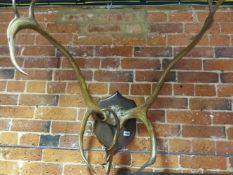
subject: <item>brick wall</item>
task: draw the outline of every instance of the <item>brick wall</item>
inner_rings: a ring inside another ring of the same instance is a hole
[[[79,132],[80,124],[85,108],[79,88],[72,69],[65,58],[41,36],[30,30],[23,30],[16,38],[18,63],[30,76],[25,76],[16,71],[10,62],[6,36],[6,28],[13,15],[11,9],[1,8],[0,15],[0,174],[11,175],[64,175],[89,174],[80,156],[77,143]],[[59,41],[68,48],[82,69],[91,92],[96,98],[105,97],[118,90],[124,95],[136,101],[137,104],[142,104],[151,92],[165,66],[179,50],[187,45],[199,30],[207,14],[207,9],[200,7],[154,7],[130,9],[114,9],[110,10],[91,8],[84,9],[78,8],[52,8],[42,7],[37,9],[36,16],[40,23]],[[158,140],[159,155],[155,164],[145,169],[150,172],[161,171],[165,172],[200,173],[206,172],[211,173],[233,173],[233,115],[232,110],[233,80],[233,34],[233,8],[224,7],[220,9],[216,16],[216,22],[194,50],[174,67],[169,75],[157,101],[153,104],[148,116],[153,123]],[[112,175],[116,174],[122,167],[136,169],[146,161],[148,157],[149,143],[147,134],[142,124],[138,122],[136,138],[124,151],[115,156]],[[88,125],[85,141],[85,145],[89,150],[88,157],[91,163],[95,165],[97,174],[103,174],[103,168],[99,165],[103,159],[102,147],[97,141],[92,132],[92,120]],[[21,13],[27,13],[26,9],[21,9]]]

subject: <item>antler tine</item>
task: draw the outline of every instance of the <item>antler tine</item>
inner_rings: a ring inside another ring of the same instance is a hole
[[[29,8],[29,17],[32,17],[34,19],[35,18],[34,11],[34,5],[36,1],[37,3],[37,0],[32,0]]]
[[[200,31],[194,38],[189,45],[180,51],[167,66],[163,72],[151,96],[148,98],[143,106],[147,109],[150,107],[158,95],[166,77],[170,70],[174,65],[191,51],[199,42],[202,38],[206,32],[211,26],[213,24],[214,18],[215,13],[219,7],[224,1],[225,0],[218,0],[217,4],[214,6],[213,7],[212,0],[208,0],[209,6],[209,10],[210,10],[209,14],[206,19],[201,30]]]
[[[15,13],[15,17],[18,17],[16,18],[20,17],[20,15],[17,8],[15,0],[12,0],[12,5]]]

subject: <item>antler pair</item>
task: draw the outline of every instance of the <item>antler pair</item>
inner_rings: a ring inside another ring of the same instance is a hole
[[[148,110],[157,97],[164,83],[165,78],[169,72],[172,67],[181,59],[189,53],[197,44],[202,38],[206,31],[210,28],[213,23],[216,11],[219,7],[225,0],[218,0],[215,5],[214,5],[212,0],[208,0],[209,14],[205,21],[203,26],[199,33],[195,36],[191,43],[177,54],[164,70],[152,94],[146,101],[144,104],[124,112],[123,116],[119,119],[113,111],[109,109],[103,109],[94,101],[89,92],[84,78],[79,67],[75,62],[73,58],[69,52],[64,47],[42,28],[36,20],[34,14],[34,5],[36,0],[32,0],[30,5],[28,17],[22,17],[21,18],[16,6],[15,0],[12,0],[12,2],[15,14],[15,17],[10,23],[7,30],[7,34],[9,47],[11,60],[16,69],[22,73],[27,75],[19,66],[16,61],[15,54],[14,37],[20,30],[29,28],[35,30],[43,36],[52,44],[66,57],[73,68],[78,81],[79,81],[82,94],[84,100],[87,108],[87,110],[82,120],[81,124],[80,135],[79,139],[81,156],[90,168],[93,170],[89,164],[84,153],[83,142],[83,138],[87,122],[90,116],[94,116],[96,120],[107,121],[111,113],[115,120],[117,128],[114,136],[112,145],[107,149],[107,161],[108,163],[107,174],[109,174],[112,162],[113,155],[115,154],[115,148],[120,131],[128,120],[133,118],[141,120],[145,126],[148,132],[150,137],[151,149],[150,158],[138,171],[142,170],[146,167],[153,164],[155,162],[157,153],[156,146],[156,142],[154,130],[152,124],[148,118],[147,115]]]

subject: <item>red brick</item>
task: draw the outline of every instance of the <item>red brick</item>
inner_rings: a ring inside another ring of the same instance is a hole
[[[2,150],[2,154],[5,159],[8,160],[21,160],[36,161],[40,161],[42,157],[41,158],[42,154],[42,150],[38,149],[30,148],[6,148]]]
[[[166,35],[161,35],[156,34],[152,35],[149,35],[147,38],[147,45],[152,46],[165,46],[167,42],[167,40],[166,42],[167,38]]]
[[[233,74],[230,72],[226,72],[228,73],[222,73],[220,74],[220,78],[222,83],[232,83],[233,81]]]
[[[198,137],[198,140],[192,140],[192,150],[193,152],[202,153],[215,153],[216,149],[215,145],[215,141],[209,140],[205,140],[201,139],[201,141]]]
[[[157,98],[153,104],[152,103],[152,108],[171,108],[182,109],[186,109],[188,104],[186,103],[188,103],[186,98],[168,98],[162,97],[164,98],[160,97],[162,98]]]
[[[55,56],[55,48],[51,46],[52,47],[48,46],[26,46],[28,47],[24,47],[24,49],[22,53],[23,56]]]
[[[233,86],[231,85],[218,85],[217,88],[217,93],[219,97],[231,97],[233,93]]]
[[[86,136],[84,139],[84,148],[102,148],[102,145],[98,140],[96,136]],[[76,137],[76,142],[77,140],[77,135]]]
[[[7,84],[6,82],[2,81],[0,83],[0,93],[2,90],[2,92],[6,90]]]
[[[75,73],[73,70],[57,70],[59,71],[55,71],[54,79],[59,81],[72,80],[77,80]],[[93,72],[91,71],[84,70],[86,71],[82,71],[83,76],[84,76],[87,81],[92,80]]]
[[[172,51],[171,47],[135,47],[134,50],[134,56],[137,57],[168,57],[172,56]]]
[[[27,75],[23,75],[22,73],[16,72],[16,80],[51,80],[52,78],[52,71],[50,70],[24,70],[28,73],[28,77]]]
[[[179,136],[180,134],[180,127],[177,125],[161,124],[156,124],[155,126],[154,124],[155,132],[157,137],[164,137]],[[144,125],[142,124],[138,124],[138,132],[139,136],[144,136],[142,137],[148,136],[148,133]]]
[[[180,159],[180,163],[181,167],[186,168],[199,169],[197,168],[210,169],[220,169],[225,170],[227,167],[227,162],[225,157],[217,156],[219,157],[211,156],[181,156]]]
[[[167,114],[167,122],[169,123],[186,124],[192,124],[207,125],[211,124],[211,120],[210,113],[206,112],[192,111],[168,111]]]
[[[92,84],[88,84],[88,87],[91,94],[99,95],[103,95],[108,93],[108,85],[104,83],[90,83]]]
[[[34,93],[45,93],[46,87],[46,82],[44,81],[30,81],[32,82],[28,82],[27,85],[27,92]]]
[[[214,112],[212,115],[214,116],[213,121],[214,124],[221,124],[225,125],[229,124],[233,124],[233,113],[231,112]]]
[[[94,78],[96,81],[105,82],[132,82],[133,80],[133,72],[129,71],[105,71],[99,70],[95,72],[95,74]]]
[[[150,32],[168,33],[182,33],[183,31],[183,27],[181,23],[164,23],[166,24],[160,23],[162,24],[152,24],[150,27]]]
[[[213,98],[192,98],[192,100],[191,98],[189,102],[190,108],[190,109],[197,110],[231,110],[231,100],[225,99],[215,98],[211,99]]]
[[[60,95],[59,100],[59,106],[66,107],[83,107],[85,106],[84,101],[81,95]]]
[[[17,103],[18,95],[6,94],[0,94],[0,105],[16,105]]]
[[[72,56],[76,56],[83,57],[93,56],[93,47],[89,46],[67,46],[66,48]],[[65,56],[58,50],[56,54],[56,58],[57,57]]]
[[[209,47],[196,47],[194,48],[188,53],[186,57],[198,57],[213,58],[214,56],[214,52],[213,48]],[[178,47],[174,49],[174,55],[176,55],[183,49],[185,48],[179,47]]]
[[[101,68],[109,68],[107,69],[112,68],[118,68],[120,65],[120,59],[116,58],[105,58],[101,60]]]
[[[47,87],[47,92],[50,94],[56,94],[65,93],[66,87],[66,83],[64,82],[48,82]]]
[[[170,139],[169,142],[169,151],[176,152],[190,152],[191,150],[191,142],[189,140],[177,139]]]
[[[55,68],[59,67],[59,60],[55,58],[47,58],[36,57],[32,58],[25,58],[25,60],[24,67],[27,68]]]
[[[80,122],[58,122],[54,121],[53,123],[52,121],[52,133],[65,133],[74,134],[79,132],[80,128]]]
[[[112,164],[113,162],[113,165],[125,165],[123,166],[127,165],[130,165],[131,163],[131,157],[130,153],[124,152],[120,153],[118,153],[114,156],[113,160]]]
[[[152,109],[148,111],[147,115],[151,122],[165,122],[165,111],[161,110],[154,110]]]
[[[20,34],[19,33],[15,39],[15,42],[16,44],[21,46],[28,45],[33,45],[35,42],[35,36],[34,34],[30,34],[29,36],[29,34],[21,33]]]
[[[215,96],[216,94],[216,90],[214,85],[196,85],[195,88],[195,95],[198,96]]]
[[[33,107],[29,107],[17,106],[18,107],[10,106],[0,106],[0,117],[9,118],[33,118],[34,109]]]
[[[127,69],[160,69],[160,60],[156,59],[143,59],[135,58],[137,59],[129,58],[124,58],[126,59],[122,59],[121,64],[122,68]]]
[[[127,148],[130,150],[134,150],[141,151],[139,150],[143,151],[151,149],[150,148],[150,143],[148,139],[146,138],[142,138],[138,137],[140,138],[134,139],[127,145]]]
[[[76,83],[71,82],[69,83],[68,84],[66,89],[66,93],[69,94],[81,94],[80,85],[81,84],[74,82]]]
[[[228,139],[233,140],[233,127],[229,128],[228,127],[227,133]],[[232,163],[232,165],[233,165],[233,164]]]
[[[225,71],[231,71],[233,70],[232,65],[233,65],[233,61],[228,59],[223,59],[219,60],[213,59],[215,60],[210,59],[212,60],[204,60],[203,65],[204,65],[204,69],[207,70]]]
[[[121,92],[120,93],[128,95],[129,93],[129,84],[123,83],[110,83],[109,91],[111,91],[108,93],[112,94],[117,91]]]
[[[175,12],[171,12],[168,17],[168,21],[173,22],[181,22],[179,21],[186,22],[193,22],[193,12],[187,12],[177,11],[173,11]]]
[[[233,142],[219,141],[217,141],[216,144],[216,152],[220,154],[227,154],[225,155],[229,154],[233,154],[233,148],[232,150],[233,144]]]
[[[105,26],[101,25],[90,25],[92,24],[88,25],[87,30],[87,32],[96,32],[100,33],[101,32],[106,33],[111,32],[115,33],[116,32],[120,32],[120,30],[121,30],[119,25],[114,25],[108,24],[110,25],[103,25]]]
[[[186,96],[194,96],[194,85],[192,84],[187,84],[181,83],[183,84],[174,84],[174,93],[175,95]]]
[[[149,84],[132,84],[130,90],[130,94],[133,95],[150,95],[151,93],[151,85]]]
[[[74,44],[81,45],[102,45],[100,46],[105,45],[111,45],[113,41],[111,40],[113,40],[111,36],[107,35],[101,36],[95,35],[97,36],[74,36]]]
[[[167,14],[164,12],[151,12],[147,14],[147,19],[148,21],[153,23],[154,22],[167,22]]]
[[[179,45],[177,46],[185,45],[185,46],[189,44],[192,40],[192,35],[186,35],[188,34],[183,35],[185,34],[182,34],[178,35],[168,35],[168,44],[169,46],[174,45]]]
[[[173,66],[173,69],[180,70],[202,70],[202,61],[199,59],[183,59],[179,61]],[[163,67],[165,68],[171,60],[167,59],[164,59],[163,62]]]
[[[25,86],[25,82],[23,81],[8,81],[7,87],[7,91],[10,92],[24,92]]]
[[[67,24],[55,23],[48,23],[47,26],[46,31],[50,33],[76,33],[80,31],[80,29],[79,25],[75,24],[69,24],[65,23]]]
[[[221,23],[221,32],[224,33],[228,34],[232,31],[233,27],[233,23]]]
[[[33,120],[14,120],[12,121],[12,125],[11,129],[12,131],[27,132],[49,132],[50,126],[50,122],[45,121]]]
[[[212,126],[183,126],[183,128],[182,133],[183,137],[195,137],[199,138],[197,137],[204,138],[213,138],[211,137],[224,138],[225,136],[225,132],[224,127]]]
[[[159,95],[172,95],[172,84],[166,83],[164,83],[159,93]],[[152,84],[152,92],[153,92],[156,86],[156,84]]]
[[[230,37],[227,35],[211,35],[210,37],[209,35],[210,41],[210,45],[213,46],[230,46]]]
[[[82,69],[83,68],[99,68],[100,66],[100,59],[92,58],[77,58],[79,59],[75,59],[76,64]],[[65,68],[70,68],[74,69],[73,68],[67,59],[63,58],[62,67]]]
[[[142,81],[157,82],[161,76],[162,72],[160,71],[136,71],[136,81]],[[175,81],[176,77],[176,76],[175,72],[169,72],[165,79],[165,82],[168,82]]]
[[[132,52],[133,48],[129,46],[116,46],[112,47],[106,46],[102,46],[100,47],[96,47],[96,56],[123,56],[128,57],[132,56]]]
[[[133,36],[117,35],[116,36],[115,35],[113,39],[113,43],[114,45],[118,45],[121,46],[119,45],[132,46],[137,46],[144,45],[146,42],[146,38],[142,36]]]
[[[20,98],[19,103],[20,105],[33,106],[39,105],[40,106],[56,106],[58,102],[58,96],[54,95],[21,95]]]
[[[214,83],[218,82],[218,74],[214,72],[178,72],[178,82],[187,83]]]

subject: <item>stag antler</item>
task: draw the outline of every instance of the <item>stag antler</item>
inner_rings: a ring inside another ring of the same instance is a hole
[[[49,42],[53,45],[67,58],[69,62],[72,66],[75,72],[75,74],[80,84],[80,86],[83,98],[85,103],[87,107],[87,110],[85,115],[81,124],[80,145],[81,156],[82,156],[84,160],[92,170],[93,170],[89,164],[85,156],[83,146],[83,137],[88,118],[93,114],[99,118],[96,118],[103,121],[107,121],[109,117],[108,113],[114,114],[115,121],[117,126],[112,145],[110,148],[114,147],[117,141],[120,132],[119,127],[119,120],[116,116],[114,112],[108,109],[101,109],[96,103],[91,96],[88,90],[87,85],[79,67],[76,63],[74,59],[68,51],[56,40],[48,33],[42,28],[36,20],[34,14],[34,5],[36,1],[37,0],[32,0],[30,5],[28,17],[20,17],[20,15],[16,6],[15,0],[12,0],[12,4],[14,9],[15,15],[14,19],[12,20],[8,26],[7,31],[8,44],[9,48],[11,61],[16,68],[16,69],[22,73],[27,75],[27,73],[20,68],[16,61],[15,53],[14,38],[17,33],[21,30],[26,29],[32,29],[36,31],[46,38]]]
[[[213,23],[215,14],[220,5],[225,1],[223,0],[218,0],[214,6],[212,0],[208,0],[209,14],[205,21],[203,26],[199,33],[196,35],[191,43],[173,58],[173,59],[168,65],[163,72],[151,96],[146,100],[145,104],[139,106],[125,112],[123,117],[119,120],[113,110],[107,109],[101,109],[93,99],[90,94],[88,90],[87,85],[79,67],[75,62],[73,58],[65,48],[59,43],[40,26],[36,20],[34,16],[34,4],[36,0],[32,0],[30,5],[28,17],[20,17],[14,0],[12,2],[15,14],[15,17],[10,23],[7,30],[7,34],[11,60],[16,69],[22,73],[27,75],[19,66],[16,61],[15,54],[14,37],[20,30],[28,28],[32,29],[36,31],[42,35],[59,50],[66,57],[73,68],[76,76],[79,81],[82,94],[84,100],[87,107],[87,110],[82,120],[81,125],[79,141],[80,145],[80,149],[81,155],[88,166],[92,169],[88,162],[84,153],[83,144],[83,138],[88,119],[92,114],[98,120],[107,121],[111,114],[115,119],[117,128],[114,136],[112,145],[107,149],[106,158],[108,167],[107,168],[107,174],[109,174],[112,162],[113,155],[115,154],[117,141],[120,131],[123,127],[127,120],[135,118],[141,120],[144,124],[149,134],[151,146],[151,153],[150,158],[138,171],[142,170],[146,167],[154,163],[156,159],[157,150],[156,149],[156,142],[154,130],[151,122],[147,117],[147,112],[150,107],[157,97],[164,83],[165,78],[170,70],[176,63],[190,52],[198,43],[202,38],[206,31],[210,28]]]

